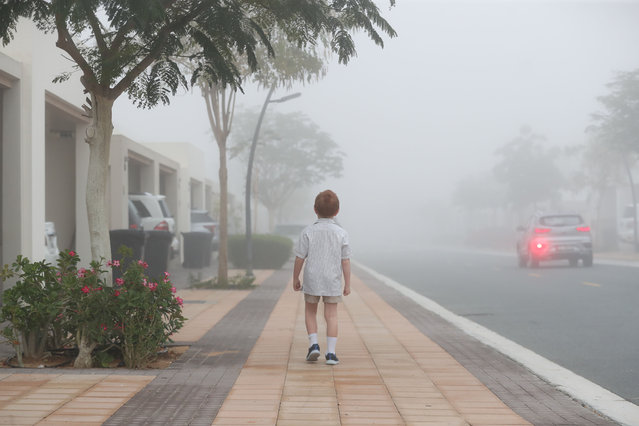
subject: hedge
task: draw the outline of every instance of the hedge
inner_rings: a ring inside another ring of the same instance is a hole
[[[253,268],[258,269],[279,269],[291,258],[293,243],[291,239],[282,236],[269,234],[252,234],[253,256]],[[229,259],[236,268],[247,268],[247,263],[246,236],[242,234],[238,235],[230,235],[228,241]]]

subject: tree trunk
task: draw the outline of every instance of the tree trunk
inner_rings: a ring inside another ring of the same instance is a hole
[[[86,132],[86,141],[89,145],[90,150],[86,191],[86,200],[92,260],[111,259],[111,249],[109,233],[109,224],[107,194],[109,171],[108,167],[109,163],[110,144],[113,129],[112,120],[112,114],[113,100],[91,94],[92,121]],[[109,268],[107,282],[111,286],[111,273]]]
[[[88,339],[87,334],[84,329],[78,330],[76,337],[76,341],[79,351],[78,355],[74,362],[74,368],[91,368],[93,364],[92,357],[92,353],[96,346],[97,346],[95,342],[92,342]]]
[[[27,333],[21,333],[20,338],[20,353],[24,355],[24,357],[32,359],[40,359],[43,357],[46,347],[46,342],[48,334],[46,325],[34,330],[32,330]]]
[[[220,229],[218,255],[218,284],[224,284],[228,283],[228,263],[227,265],[228,251],[228,178],[227,165],[226,142],[226,138],[220,138],[217,140],[219,151],[219,172],[220,194],[220,206],[219,219]]]
[[[220,228],[218,255],[218,283],[223,284],[228,283],[228,183],[227,160],[227,139],[231,130],[235,101],[235,92],[230,92],[227,100],[225,89],[217,86],[204,85],[201,88],[203,96],[205,100],[210,126],[218,145],[219,159],[220,203],[219,210],[219,230]]]

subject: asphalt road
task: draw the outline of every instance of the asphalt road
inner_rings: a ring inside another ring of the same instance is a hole
[[[593,267],[569,267],[567,261],[543,263],[537,269],[523,269],[518,267],[515,255],[483,253],[459,250],[413,248],[404,250],[372,251],[368,253],[358,253],[356,260],[431,299],[453,312],[476,322],[632,402],[639,405],[639,268],[634,267],[597,264],[597,257]]]

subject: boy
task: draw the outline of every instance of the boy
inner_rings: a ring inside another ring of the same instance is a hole
[[[350,259],[351,251],[346,231],[335,222],[334,218],[339,211],[339,199],[333,191],[327,190],[318,194],[315,200],[314,209],[318,219],[315,223],[305,228],[302,232],[294,252],[296,256],[294,265],[293,278],[293,289],[298,292],[302,287],[299,276],[305,262],[304,274],[305,322],[310,344],[306,360],[315,361],[319,358],[320,352],[317,335],[317,310],[320,299],[324,300],[324,314],[327,326],[327,341],[326,364],[335,365],[339,363],[335,350],[338,332],[337,315],[337,303],[342,301],[342,294],[346,296],[350,294]],[[342,293],[342,275],[345,283]]]

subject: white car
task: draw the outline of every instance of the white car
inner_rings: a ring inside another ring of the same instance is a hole
[[[217,250],[219,246],[219,223],[212,218],[206,210],[196,209],[192,209],[190,218],[191,222],[190,232],[209,232],[213,233],[212,246],[212,250]]]
[[[176,228],[175,221],[169,209],[164,195],[156,195],[148,193],[138,194],[129,194],[129,198],[136,210],[141,220],[141,226],[143,230],[148,231],[154,230],[161,231],[169,231],[173,236],[171,244],[171,259],[179,253],[179,240],[176,236]]]

